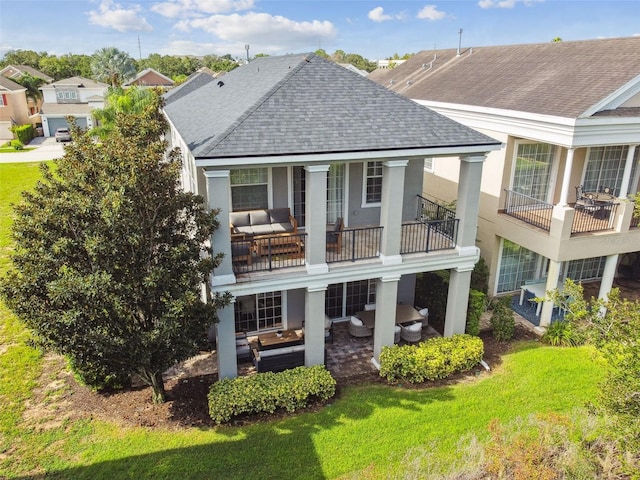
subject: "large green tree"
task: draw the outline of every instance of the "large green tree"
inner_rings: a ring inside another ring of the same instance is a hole
[[[107,47],[99,50],[94,53],[91,59],[91,67],[94,79],[100,81],[107,83],[114,87],[121,85],[129,79],[133,78],[136,73],[136,63],[130,55],[121,51],[114,47]]]
[[[160,112],[161,98],[157,94],[141,113],[118,114],[115,131],[101,142],[94,142],[90,135],[74,129],[74,142],[66,147],[64,157],[55,161],[56,169],[42,165],[43,178],[15,209],[13,266],[2,283],[0,291],[7,304],[32,331],[37,343],[66,356],[75,372],[89,384],[100,386],[113,377],[119,379],[136,374],[153,389],[153,400],[160,403],[165,397],[162,371],[199,352],[209,326],[216,320],[216,310],[229,300],[225,294],[202,301],[202,287],[209,273],[220,261],[206,243],[217,226],[215,211],[208,211],[202,198],[181,190],[179,183],[181,165],[177,151],[167,154],[162,135],[168,127]]]
[[[98,121],[98,125],[91,130],[90,134],[95,135],[104,140],[117,128],[117,121],[120,115],[135,114],[137,115],[143,113],[150,103],[154,103],[160,92],[150,89],[137,86],[133,86],[125,90],[120,87],[110,88],[105,99],[105,107],[102,109],[97,109],[92,112],[94,116]]]
[[[26,88],[26,95],[28,99],[32,99],[35,105],[41,99],[43,95],[39,88],[47,82],[39,77],[35,77],[27,73],[14,80],[17,83]]]

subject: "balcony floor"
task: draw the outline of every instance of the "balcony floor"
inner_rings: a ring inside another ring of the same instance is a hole
[[[574,227],[571,233],[584,233],[598,231],[605,231],[612,228],[609,217],[603,218],[598,218],[589,213],[582,210],[575,210]],[[503,214],[521,221],[531,226],[543,224],[545,220],[545,215],[548,215],[548,211],[541,209],[530,209],[507,213],[502,211]]]

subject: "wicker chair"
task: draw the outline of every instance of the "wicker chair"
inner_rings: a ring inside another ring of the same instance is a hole
[[[401,336],[401,327],[398,325],[397,324],[394,328],[394,343],[397,344],[400,342]]]
[[[400,335],[402,339],[409,343],[415,343],[421,341],[422,331],[422,322],[415,322],[407,326],[401,326],[401,331]]]
[[[372,336],[373,332],[372,329],[363,324],[361,320],[356,317],[352,316],[349,323],[349,331],[352,336],[357,337],[367,337]]]
[[[429,324],[428,323],[429,312],[428,308],[425,308],[415,307],[419,314],[422,318],[421,322],[424,328],[425,327]]]

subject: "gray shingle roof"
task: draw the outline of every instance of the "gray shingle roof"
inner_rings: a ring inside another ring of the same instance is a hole
[[[371,74],[369,78],[412,99],[488,107],[573,118],[578,118],[592,107],[640,75],[640,37],[630,37],[569,42],[483,47],[464,50],[460,57],[456,57],[455,50],[423,51],[394,69]]]
[[[498,141],[465,127],[338,65],[313,54],[300,54],[275,57],[261,57],[220,77],[193,88],[186,83],[166,95],[165,112],[187,143],[195,158],[217,158],[376,151],[438,147],[480,146],[498,145]]]

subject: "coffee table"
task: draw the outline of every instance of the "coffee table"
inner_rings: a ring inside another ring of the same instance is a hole
[[[258,334],[258,342],[261,350],[265,350],[302,344],[302,339],[295,330],[291,329],[292,330],[283,330],[281,336],[278,336],[277,332],[270,332]]]

